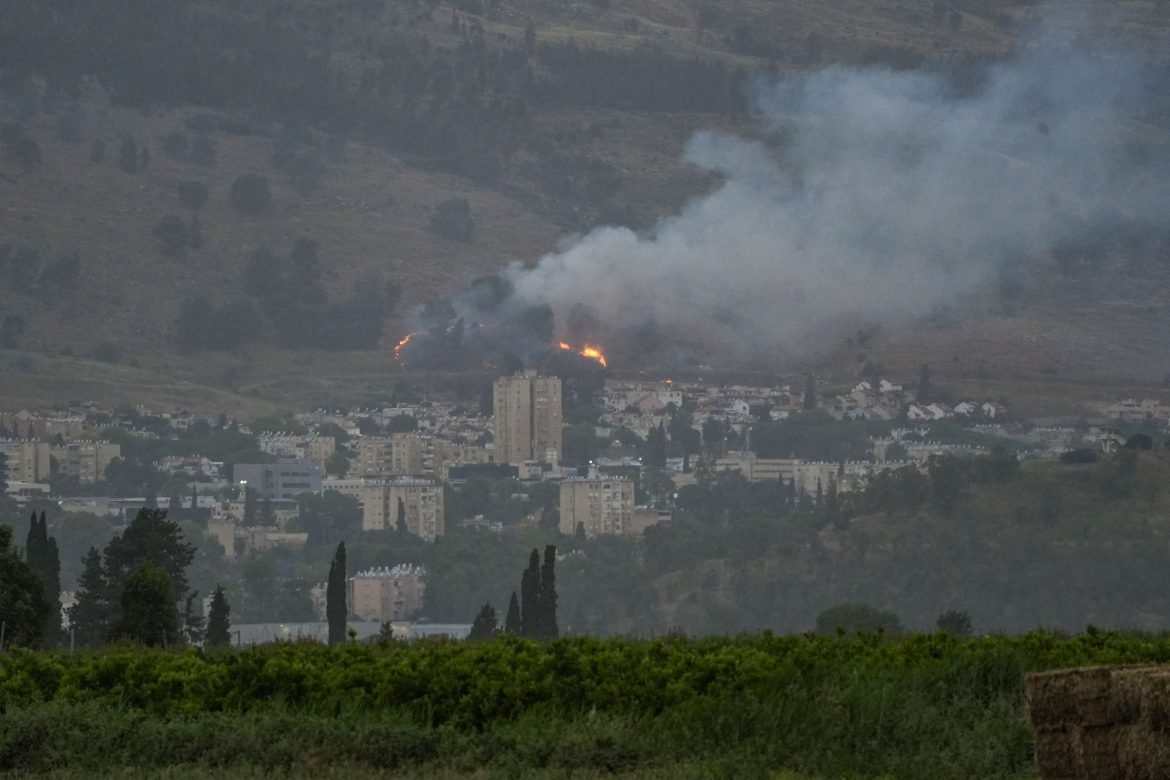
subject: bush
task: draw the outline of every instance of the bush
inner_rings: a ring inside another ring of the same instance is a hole
[[[190,238],[190,233],[187,223],[179,215],[171,214],[166,216],[153,227],[152,233],[159,243],[159,251],[164,254],[171,255],[179,254],[188,245]]]
[[[890,635],[899,635],[902,630],[899,618],[895,614],[877,609],[869,605],[861,603],[844,603],[825,610],[816,619],[816,634],[827,636],[842,632],[847,634],[862,632],[881,632]]]
[[[267,211],[271,202],[271,195],[267,178],[258,174],[246,174],[239,177],[233,182],[230,192],[231,201],[234,207],[247,214],[255,216]]]
[[[429,222],[430,229],[434,234],[448,239],[466,242],[471,241],[475,226],[469,201],[464,198],[455,198],[443,202],[436,206]]]

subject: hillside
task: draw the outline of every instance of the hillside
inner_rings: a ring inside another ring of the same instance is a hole
[[[412,310],[513,262],[531,264],[569,236],[607,222],[645,229],[715,183],[681,158],[694,132],[717,127],[750,137],[760,132],[741,99],[754,73],[805,71],[835,63],[963,70],[1007,53],[1036,4],[1014,0],[938,3],[929,0],[737,2],[682,0],[575,3],[506,1],[295,3],[253,14],[229,2],[171,2],[174,18],[127,0],[122,13],[90,18],[77,9],[44,18],[38,4],[20,4],[0,48],[0,108],[6,154],[0,156],[0,320],[12,318],[0,342],[0,406],[15,407],[85,398],[105,402],[141,401],[237,411],[380,397],[402,375],[388,348],[413,327]],[[1054,269],[1037,264],[1020,278],[1027,304],[1006,317],[998,301],[971,301],[944,324],[879,326],[865,357],[905,371],[927,359],[955,387],[1069,405],[1051,386],[1153,388],[1170,368],[1169,280],[1161,267],[1118,285],[1113,267],[1053,284]],[[402,294],[373,338],[353,348],[291,349],[280,341],[285,327],[243,281],[250,257],[263,245],[283,256],[302,237],[319,243],[320,291],[341,308],[387,282]],[[248,301],[264,314],[231,349],[178,350],[178,322],[184,301],[203,297],[215,308]],[[814,370],[848,378],[859,368],[857,350],[842,338],[794,353],[752,356],[743,364],[778,372]],[[1148,3],[1126,2],[1111,10],[1105,30],[1164,47],[1170,16]],[[469,241],[439,235],[430,225],[440,203],[466,198],[475,227]],[[251,214],[232,204],[231,186],[246,173],[263,176],[271,190],[271,204]],[[167,215],[186,226],[197,217],[202,246],[168,246]],[[193,208],[180,199],[178,184],[205,183],[206,202]],[[1091,18],[1096,4],[1078,3]]]

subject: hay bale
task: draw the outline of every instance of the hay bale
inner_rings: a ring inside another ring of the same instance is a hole
[[[1170,776],[1170,740],[1165,733],[1153,731],[1144,724],[1138,724],[1127,728],[1119,743],[1118,763],[1126,780],[1164,780]]]
[[[1043,780],[1074,780],[1078,778],[1076,733],[1073,727],[1060,726],[1038,727],[1035,732],[1035,743],[1034,753],[1039,777]]]
[[[1107,706],[1095,709],[1085,704],[1082,713],[1082,725],[1113,723],[1135,724],[1141,717],[1142,707],[1143,681],[1152,673],[1158,672],[1162,667],[1146,665],[1115,667],[1111,671],[1110,692]]]
[[[1158,732],[1170,732],[1170,671],[1162,671],[1148,674],[1143,677],[1141,687],[1141,715],[1143,723],[1152,730]]]
[[[1087,667],[1029,674],[1025,681],[1025,692],[1033,725],[1036,729],[1045,726],[1074,725],[1081,723],[1081,706],[1077,705],[1082,700],[1094,701],[1108,697],[1111,675],[1109,667]]]
[[[1094,780],[1125,780],[1119,758],[1121,743],[1130,726],[1105,725],[1103,726],[1087,726],[1074,729],[1075,741],[1076,768],[1078,777]]]

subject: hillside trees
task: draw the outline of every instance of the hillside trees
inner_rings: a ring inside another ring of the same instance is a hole
[[[532,550],[527,568],[522,573],[520,596],[520,635],[536,639],[555,639],[559,634],[556,615],[558,597],[555,588],[555,566],[556,546],[548,545],[545,549],[543,566],[537,549]]]
[[[267,179],[259,174],[250,173],[239,176],[235,179],[230,189],[230,199],[233,206],[238,210],[250,216],[258,216],[268,211],[272,198]]]

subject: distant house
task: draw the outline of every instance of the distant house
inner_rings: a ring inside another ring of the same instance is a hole
[[[1006,408],[1000,404],[992,402],[986,402],[981,406],[981,410],[985,416],[991,419],[996,419],[1002,417],[1006,414]]]
[[[971,417],[979,412],[979,407],[974,401],[964,400],[955,406],[953,410],[956,416]]]
[[[907,409],[907,419],[914,421],[930,421],[935,419],[933,414],[928,407],[917,403],[911,403]]]

